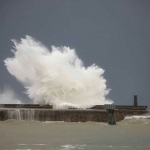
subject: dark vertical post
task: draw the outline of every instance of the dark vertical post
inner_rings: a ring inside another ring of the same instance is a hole
[[[104,107],[107,111],[108,113],[108,124],[111,125],[115,125],[116,124],[115,113],[115,105],[113,104],[105,104]]]
[[[111,125],[116,125],[116,122],[114,113],[114,109],[110,109],[106,111],[108,111],[108,124]]]
[[[137,95],[134,95],[134,107],[137,107],[138,106]]]

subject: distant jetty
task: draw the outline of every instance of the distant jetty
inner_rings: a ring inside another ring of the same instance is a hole
[[[0,107],[0,121],[3,121],[8,119],[27,120],[50,121],[56,121],[75,122],[84,122],[88,121],[101,122],[108,122],[109,118],[109,112],[105,107],[105,105],[96,105],[90,108],[86,109],[78,109],[70,107],[71,108],[65,109],[55,109],[50,105],[29,104],[28,104],[1,104]],[[134,96],[134,102],[133,106],[129,105],[115,105],[114,112],[115,122],[123,120],[126,116],[136,115],[140,115],[148,113],[147,106],[138,106],[137,101],[137,96]]]

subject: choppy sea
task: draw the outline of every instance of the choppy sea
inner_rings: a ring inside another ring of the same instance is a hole
[[[150,114],[145,116],[132,116],[126,117],[124,121],[119,122],[115,125],[111,126],[106,123],[89,122],[83,123],[78,122],[78,123],[54,122],[49,122],[27,121],[20,121],[14,120],[0,121],[0,150],[150,150]]]

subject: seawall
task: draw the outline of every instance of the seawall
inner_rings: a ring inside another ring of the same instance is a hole
[[[65,110],[61,110],[45,109],[15,109],[12,108],[8,109],[0,109],[0,120],[14,119],[21,120],[30,120],[47,121],[58,121],[75,122],[84,122],[88,121],[103,122],[107,122],[107,111],[103,110],[83,110],[68,110],[70,109]]]
[[[52,109],[52,106],[48,105],[43,105],[23,104],[16,104],[12,105],[10,104],[6,104],[4,105],[0,105],[0,121],[3,121],[9,119],[28,120],[48,121],[57,121],[76,122],[84,122],[88,121],[103,122],[107,122],[108,120],[108,112],[105,110],[103,105],[98,105],[93,107],[89,109],[77,109],[73,108],[67,109]],[[134,115],[141,115],[147,113],[147,106],[140,106],[136,107],[132,106],[121,106],[117,105],[115,111],[115,117],[116,121],[120,121],[124,119],[125,116]]]

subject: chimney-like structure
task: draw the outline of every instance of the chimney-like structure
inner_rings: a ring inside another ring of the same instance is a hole
[[[134,95],[134,107],[137,107],[138,105],[137,95]]]

